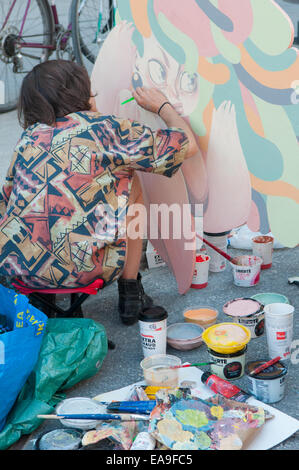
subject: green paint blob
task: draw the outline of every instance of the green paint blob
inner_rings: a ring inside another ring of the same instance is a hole
[[[205,413],[204,412],[192,409],[188,409],[186,410],[177,410],[176,412],[176,416],[182,424],[199,428],[208,424],[208,419]]]

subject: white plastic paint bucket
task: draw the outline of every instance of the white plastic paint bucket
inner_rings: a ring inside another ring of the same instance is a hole
[[[264,306],[258,301],[251,298],[242,298],[234,299],[226,303],[223,307],[223,311],[230,319],[230,320],[238,323],[246,327],[250,330],[251,334],[251,338],[256,338],[262,336],[264,332]]]
[[[265,323],[268,347],[269,355],[271,359],[280,356],[284,361],[290,358],[292,338],[293,338],[293,323],[294,307],[291,305],[283,303],[273,303],[265,306]]]
[[[223,272],[226,268],[226,259],[212,248],[207,245],[206,246],[207,253],[210,257],[209,271],[214,272]],[[209,242],[226,253],[227,251],[227,235],[215,236],[204,234],[204,238]]]
[[[210,257],[204,254],[200,254],[196,256],[195,268],[192,280],[191,288],[197,289],[201,289],[207,287],[208,283],[209,267]]]
[[[270,236],[257,236],[252,239],[252,247],[253,255],[260,257],[264,260],[262,264],[261,269],[269,269],[272,265],[273,248],[274,242],[274,238]]]
[[[260,279],[261,266],[263,261],[262,258],[251,255],[244,255],[235,258],[239,263],[238,265],[230,263],[233,269],[234,283],[236,286],[245,287],[251,287],[257,285]]]
[[[265,403],[274,403],[280,401],[284,397],[286,380],[287,368],[283,363],[279,362],[273,365],[256,375],[250,376],[250,373],[259,366],[268,361],[254,361],[247,364],[245,369],[248,385],[247,389],[250,394],[255,396],[259,400]]]

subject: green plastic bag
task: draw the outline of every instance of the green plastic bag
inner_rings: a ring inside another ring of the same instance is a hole
[[[72,319],[48,319],[46,332],[42,344],[38,361],[34,369],[20,393],[7,419],[6,425],[0,434],[0,450],[6,449],[16,442],[22,435],[32,433],[43,421],[35,417],[39,414],[47,414],[53,412],[55,406],[62,398],[59,393],[75,385],[80,381],[91,377],[99,371],[108,350],[108,342],[104,326],[90,319],[76,318]]]

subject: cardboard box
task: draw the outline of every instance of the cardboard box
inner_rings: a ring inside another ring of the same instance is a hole
[[[147,244],[146,255],[148,267],[149,269],[157,267],[166,266],[166,264],[163,260],[150,242],[149,240]]]

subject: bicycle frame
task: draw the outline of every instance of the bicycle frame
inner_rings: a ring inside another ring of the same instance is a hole
[[[26,48],[47,49],[53,51],[56,49],[56,44],[48,45],[39,43],[25,42],[22,41],[19,45],[20,48]],[[50,6],[52,13],[55,30],[57,31],[59,24],[59,19],[55,0],[51,0]],[[18,37],[18,39],[21,39],[28,12],[31,4],[31,0],[27,0],[27,5],[26,5],[23,19]],[[70,23],[67,28],[61,40],[62,49],[64,45],[65,46],[71,34],[72,28],[72,24]],[[3,24],[2,29],[6,26],[17,0],[13,0]],[[103,8],[101,8],[99,14],[98,26],[98,30],[96,34],[96,39],[101,27],[101,23],[103,16]],[[112,4],[113,8],[113,22],[114,22],[116,7],[117,9],[117,0],[110,0]],[[83,8],[86,0],[83,0],[81,8]]]
[[[57,48],[55,44],[47,45],[39,43],[23,42],[19,44],[19,48],[31,48],[48,49],[53,51]],[[57,29],[59,25],[59,20],[55,0],[52,0],[50,6],[52,13],[55,29]],[[27,4],[25,10],[24,15],[18,37],[18,39],[21,39],[28,12],[31,4],[31,0],[27,0]],[[4,21],[2,28],[3,29],[7,23],[15,5],[17,0],[13,0],[12,4]],[[66,44],[67,40],[68,40],[71,33],[71,24],[69,24],[68,28],[61,41],[61,44]]]

